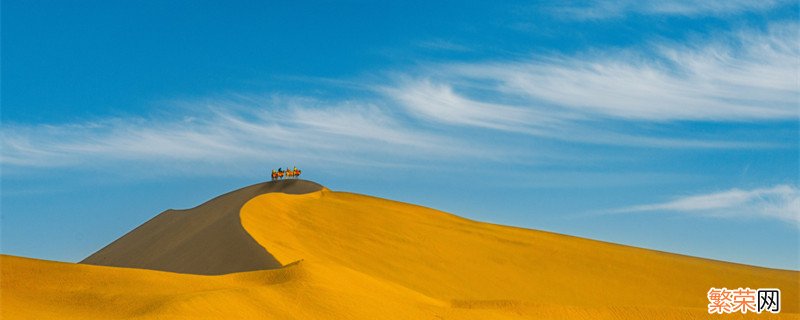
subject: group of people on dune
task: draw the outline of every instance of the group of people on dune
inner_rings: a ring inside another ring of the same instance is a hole
[[[292,167],[294,168],[290,170],[288,166],[285,171],[281,168],[276,169],[278,170],[273,169],[271,175],[272,181],[279,180],[286,178],[288,179],[293,178],[297,178],[300,176],[301,172],[297,167]]]

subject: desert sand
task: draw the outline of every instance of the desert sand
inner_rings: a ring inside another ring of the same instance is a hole
[[[540,231],[477,222],[429,208],[362,195],[332,191],[310,182],[298,181],[291,189],[284,181],[251,186],[223,195],[191,210],[163,213],[79,264],[55,262],[3,255],[0,259],[0,314],[3,319],[116,319],[125,318],[150,319],[546,319],[711,319],[715,318],[800,319],[800,272],[770,269],[667,253]],[[778,315],[762,314],[708,315],[706,293],[710,287],[781,288],[782,313]],[[222,242],[205,257],[204,252],[209,238]],[[184,226],[201,222],[202,227]],[[227,245],[243,246],[247,249],[232,248]],[[225,259],[233,259],[229,268]]]
[[[81,263],[97,265],[138,268],[196,274],[215,275],[237,272],[280,268],[280,264],[242,228],[239,216],[239,210],[246,202],[258,195],[277,191],[290,194],[300,194],[320,190],[323,186],[306,180],[285,180],[275,183],[261,183],[224,194],[192,209],[184,210],[167,210],[158,215],[85,259]]]

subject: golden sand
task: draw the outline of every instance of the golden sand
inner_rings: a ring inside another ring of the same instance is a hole
[[[427,208],[361,195],[326,190],[302,195],[271,193],[255,197],[241,208],[242,227],[286,267],[277,270],[244,272],[218,276],[193,275],[135,269],[72,264],[6,256],[0,258],[0,302],[2,319],[113,319],[117,318],[256,319],[601,319],[653,319],[774,318],[799,319],[800,272],[768,269],[659,252],[539,231],[476,222]],[[781,288],[782,311],[780,315],[756,314],[724,316],[708,315],[706,293],[710,287]]]

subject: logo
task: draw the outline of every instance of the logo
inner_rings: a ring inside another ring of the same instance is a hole
[[[712,287],[707,293],[708,303],[708,313],[711,314],[735,313],[740,312],[744,314],[750,312],[759,314],[763,312],[780,313],[780,290],[775,288],[760,288],[756,290],[748,288],[729,289],[725,288],[720,289]]]

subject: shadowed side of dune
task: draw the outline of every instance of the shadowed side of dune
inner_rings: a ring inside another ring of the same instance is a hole
[[[283,180],[252,185],[217,197],[197,207],[186,210],[168,210],[163,212],[80,262],[86,264],[147,269],[194,274],[215,275],[246,271],[273,269],[281,267],[280,263],[248,234],[242,226],[239,214],[241,207],[249,200],[261,194],[276,192],[291,194],[302,194],[320,190],[322,186],[314,182],[303,180]]]

